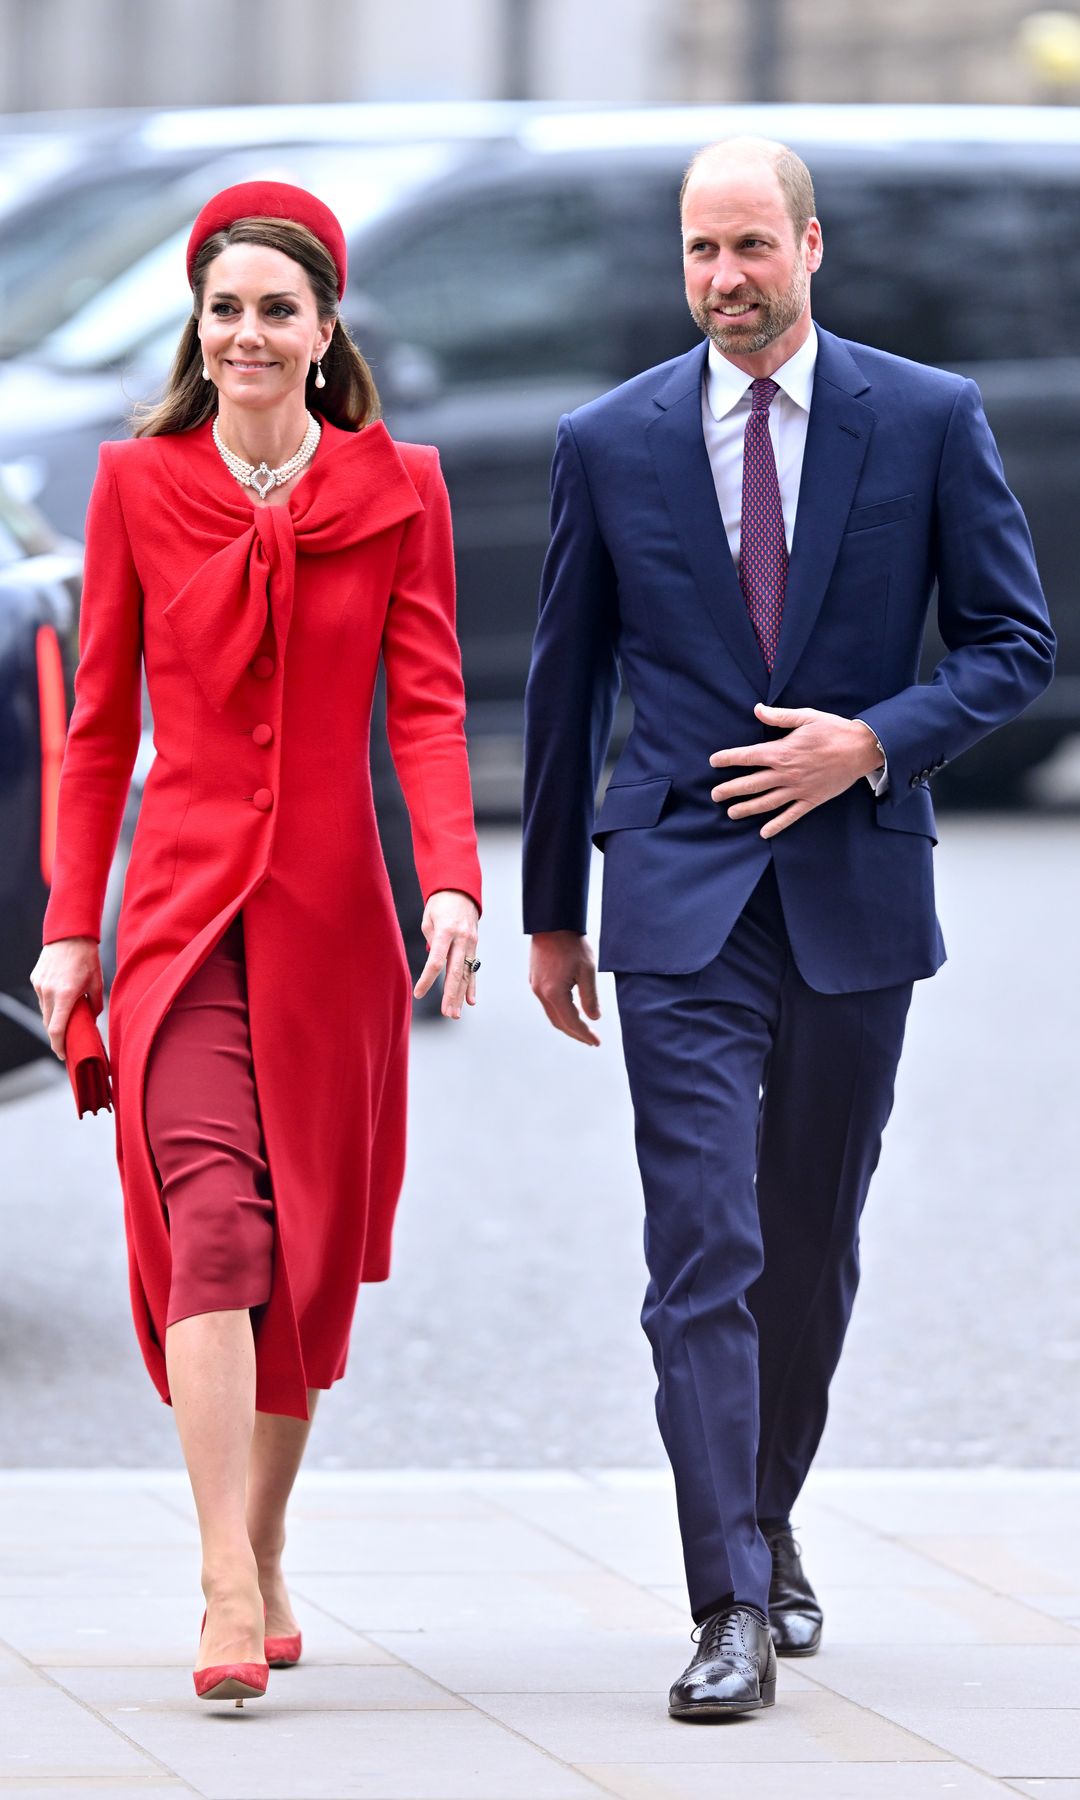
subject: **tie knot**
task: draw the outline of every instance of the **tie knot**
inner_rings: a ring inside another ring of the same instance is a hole
[[[751,383],[752,412],[767,412],[774,396],[779,390],[777,383],[768,378],[758,378]]]

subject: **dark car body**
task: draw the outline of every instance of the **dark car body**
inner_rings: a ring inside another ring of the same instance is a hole
[[[82,559],[78,546],[61,540],[38,514],[15,500],[0,482],[0,1073],[50,1052],[41,1037],[37,1003],[28,978],[39,952],[55,836],[55,798],[75,660]]]
[[[826,257],[814,284],[815,315],[837,334],[967,374],[979,383],[1011,483],[1027,513],[1060,641],[1058,680],[1022,719],[964,758],[959,769],[995,783],[1037,760],[1080,723],[1080,600],[1075,573],[1080,543],[1071,454],[1080,434],[1080,363],[1073,324],[1080,311],[1080,112],[1071,109],[779,107],[547,113],[535,108],[470,141],[463,128],[444,172],[409,185],[351,234],[345,314],[376,368],[389,426],[399,436],[439,446],[454,506],[460,622],[479,801],[493,808],[514,803],[523,690],[547,531],[548,470],[558,416],[698,340],[682,292],[677,192],[686,160],[703,140],[749,130],[784,139],[804,153],[815,177]],[[119,374],[131,393],[159,381],[184,313],[182,297],[169,328],[121,359],[60,378],[47,369],[23,369],[28,399],[16,431],[0,418],[0,456],[40,457],[45,471],[41,502],[70,530],[79,527],[100,438],[125,431]],[[0,413],[19,410],[11,387],[0,383]],[[54,424],[40,428],[43,394]]]

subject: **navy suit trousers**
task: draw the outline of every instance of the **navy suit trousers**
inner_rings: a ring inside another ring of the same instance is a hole
[[[821,994],[807,985],[794,964],[771,862],[716,960],[687,975],[617,974],[617,993],[645,1199],[645,1248],[649,1279],[642,1318],[658,1373],[657,1417],[675,1479],[691,1607],[699,1621],[729,1596],[767,1611],[771,1559],[757,1520],[787,1516],[800,1491],[825,1424],[829,1383],[837,1365],[857,1286],[859,1220],[891,1107],[912,983],[845,994]]]

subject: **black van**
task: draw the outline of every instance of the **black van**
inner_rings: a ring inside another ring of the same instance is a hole
[[[677,192],[693,149],[717,136],[753,131],[788,141],[804,155],[815,177],[826,257],[813,285],[816,317],[836,333],[972,376],[980,384],[1010,480],[1028,515],[1060,643],[1057,681],[1024,716],[946,772],[953,786],[979,784],[996,792],[1080,726],[1080,519],[1072,460],[1080,435],[1080,108],[787,106],[605,110],[461,107],[443,162],[404,180],[407,145],[381,165],[384,197],[350,233],[346,316],[374,365],[392,431],[440,447],[454,505],[460,615],[478,803],[489,812],[517,805],[522,699],[547,529],[548,472],[559,415],[700,340],[683,299]],[[78,531],[101,437],[124,434],[128,400],[163,378],[187,305],[179,243],[164,242],[158,314],[105,301],[110,330],[132,312],[128,346],[81,368],[5,364],[20,380],[0,387],[0,464],[10,456],[45,470],[41,503],[65,530]],[[318,187],[320,176],[291,167],[284,147],[278,173]],[[344,159],[341,146],[323,145],[325,180]]]
[[[61,541],[38,513],[16,499],[0,479],[0,1075],[49,1051],[28,974],[37,958],[55,845],[57,789],[76,658],[76,631],[83,560],[79,546]]]

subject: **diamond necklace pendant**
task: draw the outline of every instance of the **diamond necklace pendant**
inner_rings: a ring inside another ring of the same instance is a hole
[[[313,457],[321,439],[321,424],[309,411],[307,429],[299,450],[278,468],[272,470],[264,459],[257,468],[230,450],[221,437],[219,419],[215,416],[212,429],[213,438],[219,453],[230,472],[241,485],[253,488],[262,501],[274,485],[284,485],[307,466]]]

